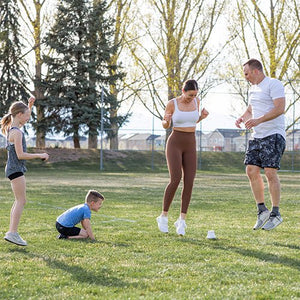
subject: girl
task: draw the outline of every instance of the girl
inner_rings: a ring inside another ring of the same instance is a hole
[[[170,181],[165,190],[163,202],[163,209],[161,214],[157,219],[158,227],[161,232],[168,233],[168,211],[182,177],[183,177],[183,188],[181,196],[181,210],[179,218],[175,223],[176,231],[178,235],[184,235],[186,226],[185,220],[192,192],[193,184],[196,171],[196,145],[195,136],[196,124],[208,116],[207,110],[203,108],[199,117],[199,108],[200,100],[197,96],[198,90],[198,83],[194,80],[187,80],[183,86],[181,95],[169,101],[166,107],[164,119],[162,121],[163,128],[168,129],[173,121],[173,130],[167,141],[166,150],[166,155],[170,177]]]
[[[28,101],[28,106],[20,101],[14,103],[10,106],[9,111],[1,120],[1,127],[2,131],[7,137],[7,143],[8,157],[5,169],[5,175],[10,179],[12,190],[14,194],[15,200],[11,209],[9,230],[4,237],[5,240],[21,246],[25,246],[28,244],[19,235],[17,231],[23,209],[26,202],[26,185],[24,173],[26,173],[25,160],[38,158],[44,160],[48,160],[49,157],[47,153],[38,153],[30,154],[26,152],[26,143],[24,133],[19,129],[26,124],[30,118],[32,106],[34,105],[35,98],[31,97]]]

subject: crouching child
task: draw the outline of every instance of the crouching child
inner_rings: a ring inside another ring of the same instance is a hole
[[[98,192],[94,190],[89,190],[85,198],[85,203],[73,207],[69,209],[56,218],[56,228],[60,234],[59,233],[58,239],[84,239],[89,238],[95,240],[94,234],[93,234],[90,221],[91,217],[91,211],[97,212],[101,207],[104,200],[104,197]],[[81,222],[82,228],[74,226]]]

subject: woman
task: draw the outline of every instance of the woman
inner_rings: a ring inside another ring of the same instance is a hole
[[[176,191],[183,175],[183,188],[181,196],[181,211],[178,219],[175,224],[177,234],[184,235],[186,226],[185,220],[191,197],[194,179],[196,172],[196,143],[195,138],[196,124],[208,116],[208,112],[204,107],[199,117],[199,112],[200,100],[197,96],[198,90],[198,83],[194,80],[187,80],[184,84],[182,90],[182,95],[169,101],[166,107],[164,118],[162,122],[163,129],[168,129],[173,122],[173,130],[167,141],[166,150],[166,156],[170,177],[170,181],[165,190],[163,202],[163,209],[161,214],[157,219],[158,227],[161,232],[168,233],[168,211],[174,197]]]
[[[31,109],[36,98],[31,97],[29,100],[29,106],[25,105],[23,102],[19,101],[12,104],[9,109],[9,113],[4,116],[1,120],[1,127],[2,131],[7,137],[7,143],[8,157],[4,175],[10,179],[12,189],[14,194],[15,200],[11,209],[9,230],[5,235],[4,239],[10,242],[21,246],[25,246],[27,245],[26,241],[21,238],[17,231],[20,220],[26,201],[26,185],[24,173],[26,173],[25,160],[38,158],[44,160],[48,160],[49,157],[47,153],[38,153],[30,154],[26,152],[26,143],[24,133],[19,129],[26,124],[30,118],[31,113]]]

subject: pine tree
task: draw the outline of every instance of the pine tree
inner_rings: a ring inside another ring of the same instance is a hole
[[[48,95],[48,102],[50,115],[60,116],[60,122],[53,124],[56,131],[62,131],[67,135],[72,135],[75,149],[80,147],[79,138],[80,134],[89,134],[89,147],[94,149],[97,145],[97,136],[101,121],[101,113],[99,107],[101,87],[111,82],[119,79],[122,76],[118,73],[114,76],[109,76],[109,68],[117,69],[117,66],[109,66],[107,63],[111,55],[116,49],[110,46],[109,40],[111,34],[110,30],[111,24],[111,20],[105,19],[106,6],[105,2],[92,3],[86,0],[61,0],[58,9],[55,23],[51,31],[46,38],[46,43],[49,48],[53,49],[53,53],[51,57],[46,57],[45,61],[48,66],[48,74],[46,84]],[[107,111],[105,111],[105,123],[109,124]],[[105,97],[105,105],[108,106],[110,97]]]
[[[1,0],[0,5],[0,79],[0,116],[4,115],[8,110],[11,103],[15,101],[25,101],[28,97],[26,86],[28,83],[25,73],[22,67],[22,50],[23,46],[19,38],[20,27],[18,21],[18,17],[20,13],[17,5],[16,0]]]

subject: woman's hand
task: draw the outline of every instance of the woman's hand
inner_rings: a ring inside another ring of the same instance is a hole
[[[172,114],[166,113],[163,120],[162,121],[162,125],[164,129],[166,129],[170,127],[171,123]]]
[[[209,114],[209,113],[204,107],[201,112],[200,119],[200,121],[206,118]]]
[[[164,120],[167,120],[165,121],[170,122],[172,117],[172,114],[168,114],[170,113],[166,114],[165,113]]]

